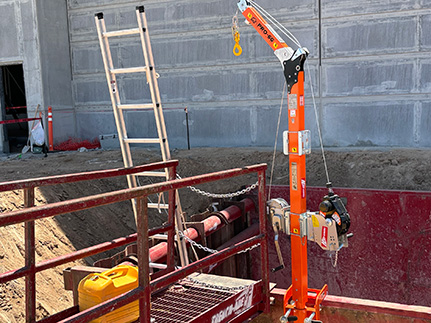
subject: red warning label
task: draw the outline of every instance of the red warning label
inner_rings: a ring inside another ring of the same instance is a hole
[[[321,242],[321,246],[325,248],[328,248],[327,244],[328,238],[328,228],[325,226],[322,227]]]

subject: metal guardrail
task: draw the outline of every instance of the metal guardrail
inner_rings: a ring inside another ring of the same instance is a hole
[[[77,308],[70,309],[42,320],[44,322],[88,322],[138,299],[141,312],[139,322],[150,322],[150,309],[151,293],[184,278],[192,273],[224,260],[241,251],[260,243],[262,281],[261,279],[263,300],[260,310],[269,312],[269,285],[267,229],[265,216],[266,212],[265,174],[266,164],[228,170],[181,179],[175,179],[178,161],[169,161],[128,168],[90,172],[0,183],[0,192],[19,189],[24,189],[24,209],[0,214],[0,227],[25,222],[25,267],[0,274],[0,284],[25,276],[26,294],[26,322],[35,322],[36,312],[36,294],[35,287],[36,273],[72,261],[119,247],[137,241],[138,250],[139,287],[127,293],[87,310],[70,316]],[[258,173],[259,234],[182,268],[174,272],[174,263],[175,193],[177,189],[213,181],[245,175],[245,174]],[[34,220],[125,201],[131,199],[137,199],[137,233],[132,235],[41,262],[36,264],[35,257],[35,241]],[[34,206],[34,191],[35,187],[119,176],[169,167],[170,181],[134,188],[121,190],[40,206]],[[168,231],[168,253],[166,275],[149,282],[148,240],[149,236]],[[147,196],[165,191],[169,192],[168,220],[167,225],[149,230]]]

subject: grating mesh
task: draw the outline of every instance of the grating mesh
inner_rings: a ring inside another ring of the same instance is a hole
[[[195,319],[200,315],[207,311],[211,308],[221,303],[239,291],[229,291],[219,290],[198,286],[192,283],[186,282],[181,282],[180,284],[176,284],[165,291],[152,298],[151,317],[154,318],[156,323],[184,323],[189,322]]]

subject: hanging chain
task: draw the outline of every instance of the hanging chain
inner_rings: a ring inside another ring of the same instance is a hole
[[[252,185],[239,191],[231,193],[220,194],[207,192],[192,186],[187,186],[190,190],[194,192],[207,197],[216,198],[231,198],[239,196],[248,193],[254,189],[258,186],[258,182],[257,182]],[[182,179],[180,175],[176,174],[178,179]]]
[[[232,35],[235,42],[235,44],[233,50],[233,54],[236,56],[240,56],[242,53],[242,49],[240,45],[239,46],[240,36],[238,24],[238,8],[235,14],[232,19]]]
[[[330,255],[332,266],[335,268],[337,266],[338,260],[338,254],[340,249],[338,249],[335,253],[335,261],[332,260],[332,255]]]
[[[202,286],[218,290],[225,291],[234,291],[243,290],[253,285],[243,285],[235,287],[220,286],[218,285],[211,284],[194,279],[190,277],[187,277],[182,280],[183,281],[188,281],[192,283],[201,285]]]

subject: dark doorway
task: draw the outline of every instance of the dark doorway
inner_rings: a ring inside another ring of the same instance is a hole
[[[4,152],[20,152],[26,143],[28,138],[28,122],[19,122],[18,120],[27,118],[27,108],[23,70],[22,64],[1,66],[0,80],[1,120],[14,120],[14,123],[8,123],[4,125]]]

